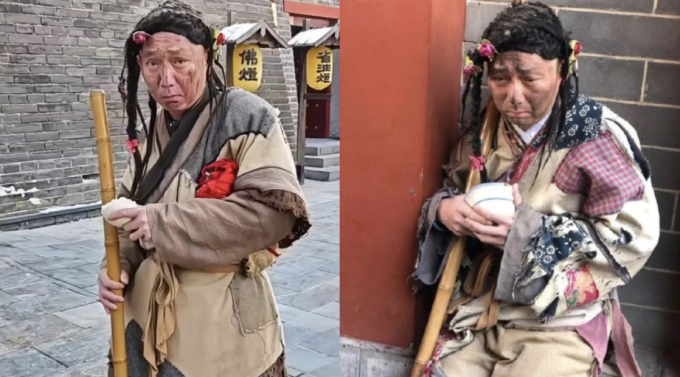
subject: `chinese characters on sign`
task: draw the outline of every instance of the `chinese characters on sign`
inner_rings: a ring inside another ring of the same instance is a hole
[[[253,45],[237,45],[234,47],[233,60],[233,78],[234,86],[238,87],[250,92],[254,92],[258,90],[261,84],[262,78],[262,53],[260,47]]]
[[[309,87],[315,90],[323,90],[330,86],[332,82],[333,70],[333,53],[331,49],[326,47],[319,47],[317,48],[310,48],[307,54],[307,82]]]

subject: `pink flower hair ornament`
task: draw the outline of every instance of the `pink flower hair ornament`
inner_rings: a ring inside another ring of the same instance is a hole
[[[481,156],[470,155],[471,163],[471,168],[472,170],[481,171],[484,169],[485,157],[480,155]]]
[[[568,59],[569,68],[570,74],[576,74],[578,70],[578,61],[577,56],[581,53],[583,48],[580,42],[576,40],[571,40],[569,43],[571,53]]]
[[[138,140],[134,139],[127,139],[126,143],[127,149],[130,154],[134,154],[134,153],[137,149],[139,145],[139,144]]]
[[[464,79],[465,81],[469,81],[471,77],[478,75],[482,70],[479,66],[475,65],[469,57],[466,57],[465,66],[463,69]]]
[[[146,40],[152,36],[143,31],[138,31],[133,33],[132,37],[135,44],[139,45],[143,45],[146,41]]]
[[[491,42],[487,40],[483,40],[478,46],[478,51],[480,56],[485,57],[489,59],[489,61],[492,61],[496,53],[496,49],[495,48]]]

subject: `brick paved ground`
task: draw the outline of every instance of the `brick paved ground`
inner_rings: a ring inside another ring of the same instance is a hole
[[[96,298],[95,278],[103,251],[103,239],[101,219],[87,219],[80,221],[31,230],[11,232],[0,232],[0,376],[25,377],[57,376],[64,377],[104,376],[105,357],[109,335],[109,321]],[[289,374],[293,376],[316,377],[333,377],[339,374],[339,182],[325,183],[308,181],[304,187],[314,220],[311,234],[281,258],[270,274],[273,283],[286,333]]]

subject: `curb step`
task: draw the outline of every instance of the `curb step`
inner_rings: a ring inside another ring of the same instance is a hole
[[[305,165],[308,167],[313,167],[324,168],[328,167],[339,166],[340,162],[340,153],[333,153],[335,154],[320,155],[322,156],[316,155],[312,156],[308,155],[305,156]]]
[[[304,172],[305,178],[308,179],[320,181],[336,181],[340,179],[340,166],[334,166],[323,168],[312,167],[306,166]]]
[[[321,156],[335,154],[340,153],[340,144],[339,140],[327,139],[307,139],[305,147],[305,156]]]

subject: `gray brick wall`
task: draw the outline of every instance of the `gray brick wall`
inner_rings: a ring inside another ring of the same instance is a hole
[[[93,202],[99,199],[97,179],[97,159],[89,97],[90,90],[97,88],[107,90],[107,103],[115,154],[117,177],[121,177],[127,156],[124,146],[124,112],[117,90],[118,77],[123,64],[123,42],[135,23],[153,7],[159,4],[159,0],[0,0],[0,186],[13,186],[27,190],[35,188],[39,191],[23,195],[0,196],[0,217],[9,217],[53,207]],[[295,149],[297,121],[297,106],[293,57],[290,50],[264,50],[264,67],[263,84],[258,94],[281,110],[280,116],[291,145]],[[224,27],[230,10],[235,23],[266,19],[274,25],[270,0],[185,0],[205,13],[209,22]],[[278,25],[277,30],[286,41],[291,37],[289,18],[283,11],[282,0],[276,0]],[[30,198],[39,198],[40,204],[35,204]]]
[[[605,103],[635,126],[640,136],[644,151],[651,162],[653,170],[652,179],[659,204],[662,231],[660,243],[647,265],[632,283],[620,290],[623,308],[631,323],[638,344],[668,348],[680,338],[677,324],[680,320],[680,303],[677,292],[680,282],[680,222],[677,215],[680,190],[680,171],[672,162],[680,158],[680,52],[676,47],[680,37],[680,3],[676,0],[544,0],[548,4],[554,7],[565,26],[585,46],[580,61],[580,83],[582,91]],[[499,11],[508,5],[510,1],[484,2],[468,1],[466,42],[477,42],[483,30]]]

